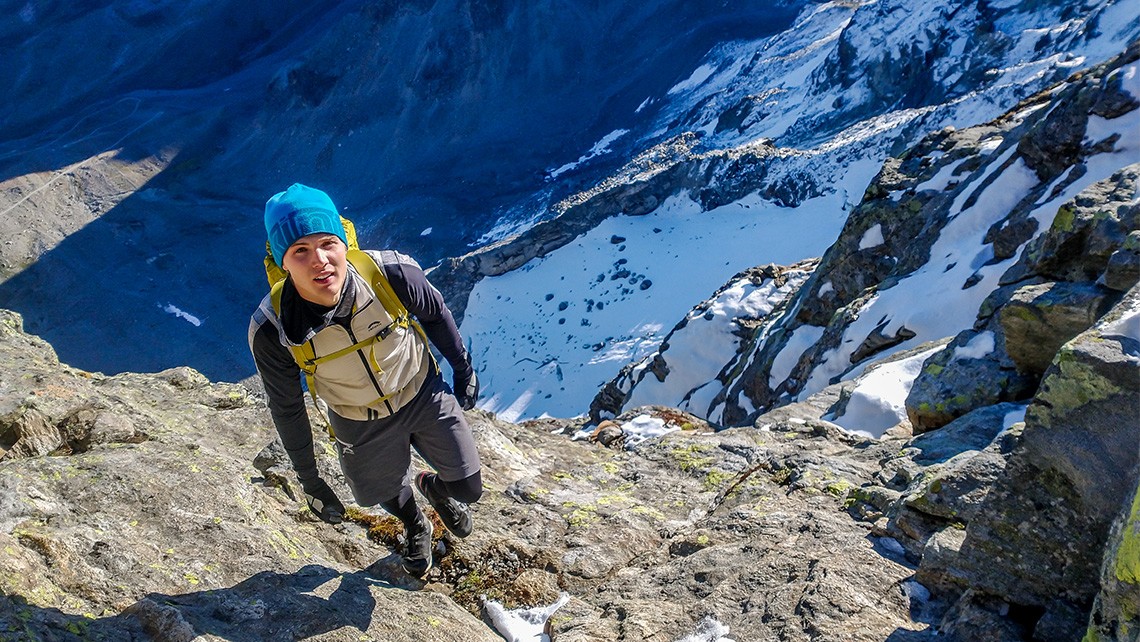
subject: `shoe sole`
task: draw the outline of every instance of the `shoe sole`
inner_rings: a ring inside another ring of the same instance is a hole
[[[402,566],[403,570],[410,576],[414,577],[418,579],[423,579],[434,566],[435,565],[430,564],[422,573],[418,573],[417,571],[413,569],[408,567],[406,563],[403,563]]]

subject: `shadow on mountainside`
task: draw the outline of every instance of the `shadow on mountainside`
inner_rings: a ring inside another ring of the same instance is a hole
[[[268,571],[260,572],[232,587],[181,594],[149,594],[118,614],[106,617],[90,617],[68,614],[58,609],[31,605],[21,596],[0,596],[0,640],[88,640],[111,641],[152,639],[171,640],[188,640],[205,633],[233,642],[288,639],[306,639],[349,627],[363,634],[373,627],[378,609],[374,588],[411,590],[417,588],[398,568],[398,555],[393,554],[360,571],[344,574],[314,563],[291,574]]]
[[[21,312],[27,330],[52,343],[62,361],[81,369],[112,374],[128,371],[153,372],[187,364],[214,380],[237,380],[254,373],[246,342],[249,318],[266,289],[263,265],[264,235],[258,206],[196,201],[154,201],[142,192],[132,195],[98,219],[67,237],[33,264],[0,285],[0,307]]]

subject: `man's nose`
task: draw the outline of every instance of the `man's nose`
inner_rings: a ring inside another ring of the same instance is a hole
[[[316,265],[321,266],[325,265],[328,261],[328,253],[325,249],[317,248],[315,252],[312,253],[313,259],[313,264]]]

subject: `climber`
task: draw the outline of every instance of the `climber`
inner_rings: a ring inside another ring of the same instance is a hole
[[[344,225],[330,197],[323,191],[296,183],[268,200],[263,216],[273,263],[283,269],[287,277],[275,283],[252,317],[249,333],[250,347],[267,395],[271,416],[304,491],[309,508],[323,521],[339,524],[346,509],[318,471],[301,382],[302,372],[312,396],[327,405],[330,432],[344,476],[357,504],[367,507],[378,504],[402,521],[405,529],[404,569],[420,578],[432,567],[432,525],[413,497],[412,483],[454,535],[465,538],[473,529],[468,504],[478,500],[482,492],[480,460],[463,410],[474,408],[480,386],[450,310],[414,259],[397,252],[350,249]],[[427,343],[429,339],[455,373],[449,390]],[[411,447],[436,471],[411,474]]]

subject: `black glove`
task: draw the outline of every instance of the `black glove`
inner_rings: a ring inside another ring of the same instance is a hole
[[[345,512],[345,508],[331,487],[320,476],[313,479],[301,481],[309,509],[323,521],[330,524],[341,524]]]
[[[453,382],[453,390],[456,398],[462,409],[467,410],[474,408],[479,392],[479,384],[478,379],[473,369],[469,365],[465,373],[455,371]]]

